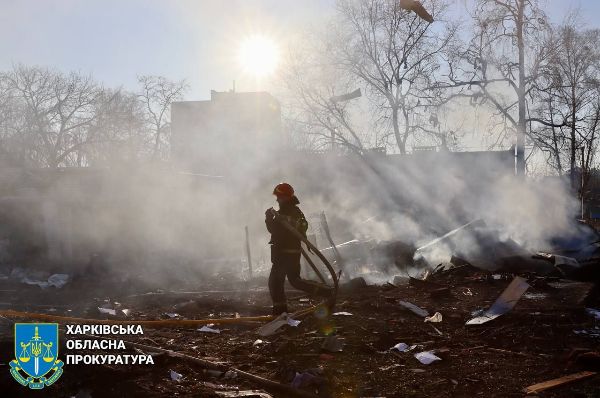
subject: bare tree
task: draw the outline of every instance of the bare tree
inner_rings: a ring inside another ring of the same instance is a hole
[[[154,138],[154,145],[152,155],[154,159],[166,157],[168,152],[168,145],[170,137],[170,109],[172,102],[180,100],[188,87],[185,81],[174,82],[160,76],[141,76],[137,78],[141,87],[139,97],[144,106],[145,118],[148,128],[152,131]]]
[[[90,77],[75,73],[64,75],[52,70],[38,67],[29,67],[18,65],[8,72],[0,75],[0,79],[5,87],[4,114],[10,118],[10,122],[4,124],[4,134],[11,143],[11,147],[20,153],[21,157],[36,165],[54,167],[76,164],[77,152],[88,143],[87,130],[94,121],[96,116],[93,110],[102,90]]]
[[[326,62],[326,48],[325,43],[316,38],[302,44],[297,43],[290,49],[287,59],[287,65],[282,74],[282,81],[287,92],[292,94],[287,104],[287,112],[286,119],[288,124],[293,130],[301,135],[310,138],[304,141],[312,149],[322,150],[326,148],[349,151],[360,154],[365,150],[365,140],[369,138],[364,136],[353,117],[357,112],[357,106],[356,101],[337,101],[335,96],[352,90],[354,82],[347,74]]]
[[[592,178],[597,172],[598,131],[600,126],[600,51],[597,47],[600,37],[600,31],[586,29],[581,26],[576,13],[567,18],[563,25],[552,27],[547,39],[549,45],[555,49],[553,56],[545,67],[542,82],[539,88],[540,96],[545,99],[536,110],[550,118],[560,118],[566,120],[565,126],[541,128],[534,132],[537,145],[547,154],[551,164],[559,174],[568,173],[572,190],[579,193],[582,204],[589,198],[591,185],[595,183]]]
[[[454,39],[457,28],[439,21],[439,29],[431,29],[431,25],[413,12],[403,8],[398,0],[338,0],[337,13],[332,24],[317,36],[310,38],[311,47],[304,49],[296,45],[284,77],[287,89],[295,96],[295,124],[301,130],[318,137],[321,148],[327,145],[342,147],[356,153],[363,153],[371,148],[384,148],[405,154],[409,144],[421,140],[438,143],[443,146],[449,133],[439,130],[440,124],[430,123],[436,119],[442,91],[425,90],[433,85],[440,68],[443,48]],[[441,0],[431,0],[423,3],[434,17],[442,16],[446,4]],[[358,88],[366,95],[360,100],[351,98]]]
[[[465,49],[461,51],[456,50],[449,58],[448,84],[436,87],[459,88],[453,97],[469,97],[473,104],[490,106],[516,136],[516,172],[522,175],[525,171],[525,145],[529,127],[539,124],[560,127],[566,124],[565,120],[553,122],[529,115],[528,110],[534,98],[541,67],[547,60],[552,51],[542,45],[539,37],[547,28],[547,18],[539,6],[537,0],[477,0],[474,16],[474,30],[472,38]]]
[[[164,156],[168,147],[170,120],[170,106],[173,101],[180,99],[186,87],[184,82],[174,83],[164,78],[152,76],[140,77],[142,94],[134,94],[122,89],[108,90],[98,85],[90,76],[74,73],[64,74],[47,68],[18,65],[11,70],[0,74],[0,142],[3,152],[32,165],[44,167],[108,165],[115,161],[140,160],[147,156],[153,159]]]
[[[340,68],[348,71],[358,79],[366,88],[375,109],[379,112],[392,130],[397,149],[402,154],[407,153],[407,143],[411,137],[420,133],[431,133],[431,130],[423,130],[419,115],[420,111],[437,107],[440,98],[435,94],[424,89],[433,86],[440,67],[440,57],[444,49],[455,38],[456,26],[450,26],[446,29],[431,29],[431,24],[415,14],[402,8],[400,2],[393,0],[372,0],[368,1],[340,0],[337,7],[340,18],[340,27],[331,46],[332,61]],[[423,3],[435,19],[442,15],[446,7],[442,1],[432,0]]]
[[[147,128],[145,122],[144,105],[139,99],[138,95],[124,90],[105,90],[97,104],[95,121],[90,127],[88,134],[91,144],[86,147],[86,154],[89,159],[89,164],[106,166],[117,163],[141,161],[152,155],[154,148],[154,135]]]
[[[552,164],[561,175],[564,171],[565,163],[569,167],[572,187],[576,188],[579,184],[575,177],[575,170],[579,163],[580,169],[588,175],[596,145],[597,116],[600,91],[600,50],[596,47],[600,41],[600,30],[583,30],[578,28],[578,21],[574,15],[563,25],[551,28],[547,38],[547,46],[554,49],[547,63],[542,70],[542,77],[537,87],[540,97],[544,99],[536,111],[552,122],[550,126],[543,125],[536,131],[532,132],[540,148],[550,155]],[[558,118],[566,122],[557,126],[554,122]]]

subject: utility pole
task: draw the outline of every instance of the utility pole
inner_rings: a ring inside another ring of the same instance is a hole
[[[525,176],[525,159],[524,155],[526,124],[525,84],[525,45],[523,36],[524,34],[524,15],[526,4],[526,0],[518,0],[517,18],[516,29],[518,53],[519,72],[518,97],[518,119],[516,143],[515,153],[516,159],[516,174]]]
[[[582,146],[581,151],[581,186],[580,190],[581,204],[581,220],[585,220],[584,213],[584,196],[585,176],[584,177],[585,170],[585,146]]]

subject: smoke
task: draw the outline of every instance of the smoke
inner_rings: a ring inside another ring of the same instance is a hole
[[[279,103],[238,93],[247,105],[232,104],[219,108],[188,109],[187,117],[173,115],[172,159],[169,165],[114,164],[102,169],[15,170],[4,167],[0,173],[4,194],[0,211],[4,226],[0,239],[2,261],[9,266],[31,266],[52,268],[84,274],[95,268],[161,284],[194,280],[228,274],[234,278],[247,278],[244,226],[248,226],[254,269],[263,272],[270,268],[268,237],[263,218],[265,208],[276,206],[271,192],[274,185],[284,180],[294,185],[303,209],[317,231],[320,211],[326,212],[335,243],[355,240],[370,243],[348,258],[360,258],[379,244],[398,241],[417,248],[472,220],[482,219],[501,242],[515,242],[528,250],[551,250],[553,238],[580,234],[575,220],[579,206],[566,185],[558,179],[535,180],[513,177],[513,155],[510,151],[490,153],[416,153],[412,155],[344,155],[337,153],[306,153],[284,149]],[[290,37],[309,24],[325,23],[334,8],[320,2],[285,4],[264,0],[258,8],[237,2],[238,8],[215,3],[201,6],[186,0],[174,7],[190,37],[198,42],[197,62],[189,62],[192,82],[206,84],[206,76],[227,86],[240,67],[234,66],[235,50],[243,36],[263,30],[275,37]],[[460,103],[447,111],[452,130],[481,131],[493,119],[491,113],[481,115]],[[357,125],[364,136],[374,136],[368,113],[358,106]],[[448,260],[454,248],[441,244],[432,256],[437,261]],[[481,252],[480,241],[467,234],[462,245]],[[259,87],[245,75],[237,87]],[[349,275],[375,268],[368,260]],[[339,70],[327,71],[332,82],[340,79]],[[376,137],[373,142],[365,141],[365,147],[378,144]],[[223,15],[215,29],[215,15]],[[303,68],[301,79],[311,79]],[[320,236],[319,247],[329,244]],[[394,264],[389,265],[386,272],[394,272]]]
[[[287,181],[293,185],[314,230],[318,228],[316,216],[322,211],[326,213],[334,240],[339,243],[357,239],[372,246],[382,242],[399,241],[418,247],[470,221],[481,219],[504,241],[514,240],[528,250],[549,250],[555,237],[567,237],[579,234],[575,221],[578,205],[561,180],[550,178],[538,181],[512,176],[512,152],[452,153],[425,153],[406,156],[317,154],[279,150],[270,145],[244,143],[240,146],[223,143],[225,125],[202,146],[202,153],[223,155],[224,145],[231,150],[220,161],[224,171],[217,176],[203,175],[200,170],[185,170],[182,162],[166,167],[132,167],[128,165],[114,165],[109,169],[73,169],[28,171],[29,179],[22,175],[14,178],[14,200],[5,202],[3,218],[10,226],[19,227],[20,236],[5,231],[5,237],[30,245],[19,252],[14,250],[7,261],[14,266],[30,265],[32,257],[23,255],[34,247],[56,267],[84,273],[99,255],[106,270],[158,284],[195,280],[221,273],[231,274],[233,279],[246,278],[244,227],[249,227],[254,268],[265,272],[269,267],[268,234],[264,226],[264,209],[275,205],[271,191],[276,182]],[[448,260],[452,249],[441,244],[435,257]],[[398,273],[391,263],[387,272]],[[366,262],[355,273],[365,272]],[[321,248],[328,245],[322,238],[319,242]],[[479,245],[473,239],[466,245]],[[211,171],[219,171],[216,163]]]
[[[417,153],[407,156],[379,156],[363,159],[330,155],[320,157],[316,155],[290,167],[289,180],[297,184],[300,197],[307,209],[324,209],[331,221],[331,230],[338,243],[355,238],[377,242],[401,241],[418,248],[452,230],[480,218],[486,224],[475,234],[463,233],[460,247],[468,248],[471,253],[489,253],[497,242],[497,256],[506,255],[509,247],[513,250],[510,254],[552,250],[554,238],[582,236],[576,220],[579,205],[562,179],[550,177],[539,180],[513,176],[514,159],[511,151],[497,152],[455,153]],[[432,264],[449,260],[455,247],[440,243],[428,256]]]

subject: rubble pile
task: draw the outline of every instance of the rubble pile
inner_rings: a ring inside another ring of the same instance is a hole
[[[131,321],[160,321],[154,326],[144,328],[144,334],[127,337],[126,349],[154,357],[154,365],[145,367],[125,365],[72,366],[62,376],[60,389],[47,389],[47,396],[60,397],[128,396],[277,397],[503,397],[527,394],[543,397],[596,397],[600,386],[600,298],[598,283],[600,250],[597,235],[586,229],[584,238],[559,241],[543,251],[532,252],[515,241],[494,231],[481,221],[471,222],[419,247],[401,242],[385,242],[366,251],[359,240],[334,248],[337,265],[352,267],[352,262],[391,262],[387,267],[400,273],[386,283],[368,284],[365,278],[343,279],[333,311],[303,293],[288,288],[291,313],[268,319],[271,303],[264,278],[256,277],[247,281],[217,278],[187,284],[185,289],[166,291],[132,283],[130,276],[102,274],[101,270],[92,274],[71,275],[59,272],[43,272],[15,267],[6,270],[0,280],[0,289],[4,294],[0,310],[0,350],[5,357],[12,356],[12,311],[27,312],[20,317],[66,317],[90,320]],[[18,395],[20,386],[10,382],[10,373],[0,371],[0,381],[10,396]],[[356,256],[343,258],[349,247],[362,247]],[[449,258],[437,264],[431,262],[441,253]]]
[[[141,350],[154,356],[155,366],[73,366],[64,373],[60,389],[47,389],[48,396],[94,396],[94,391],[123,396],[142,392],[146,396],[266,397],[293,396],[242,377],[230,368],[257,376],[312,396],[352,397],[441,396],[478,396],[503,397],[522,394],[528,388],[543,397],[594,396],[600,388],[600,379],[593,373],[600,369],[600,303],[593,283],[572,281],[560,277],[485,271],[468,264],[458,265],[448,264],[446,269],[440,267],[425,279],[412,278],[404,285],[361,286],[341,292],[333,315],[317,310],[296,320],[292,314],[268,324],[207,325],[201,328],[146,328],[143,335],[132,337],[131,342],[150,348]],[[268,312],[270,303],[267,291],[259,286],[245,290],[217,291],[213,288],[195,292],[154,292],[121,296],[108,288],[101,298],[79,290],[75,284],[44,288],[44,303],[34,302],[32,291],[43,287],[24,283],[19,288],[19,300],[10,304],[12,308],[50,314],[101,319],[217,319],[262,315]],[[290,305],[296,312],[316,304],[307,296],[291,293]],[[207,369],[195,362],[164,354],[166,350],[224,366],[223,370]],[[13,349],[9,331],[5,329],[1,355],[10,356]],[[0,372],[1,384],[15,394],[19,392],[7,372]],[[15,284],[5,279],[2,289],[9,290]],[[566,376],[566,380],[539,385]],[[265,326],[280,322],[265,332]]]

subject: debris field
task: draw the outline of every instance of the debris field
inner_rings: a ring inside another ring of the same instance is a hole
[[[600,397],[600,378],[594,373],[600,370],[600,312],[595,311],[600,305],[594,284],[521,273],[527,291],[512,301],[502,314],[481,324],[465,325],[469,321],[497,307],[494,303],[514,278],[514,274],[485,272],[467,264],[436,272],[423,279],[409,278],[378,286],[355,283],[342,285],[333,314],[320,307],[297,319],[292,316],[266,335],[259,334],[263,322],[245,322],[219,325],[217,319],[268,315],[271,303],[264,281],[257,279],[241,287],[239,283],[203,283],[203,288],[190,291],[144,291],[138,287],[113,285],[113,290],[85,289],[85,281],[43,289],[35,285],[16,285],[10,280],[0,281],[4,299],[3,307],[26,312],[93,319],[132,320],[215,319],[214,324],[194,327],[144,328],[143,335],[113,337],[146,346],[132,350],[152,354],[155,365],[140,366],[120,365],[66,366],[60,385],[46,388],[46,397],[135,396],[244,397],[286,397],[290,396],[341,397],[503,397],[531,395],[542,397]],[[1,363],[0,378],[4,396],[24,396],[21,386],[11,381],[7,363]],[[293,312],[319,304],[300,292],[288,289],[288,299]],[[1,342],[2,358],[12,357],[14,350],[10,328],[4,327]],[[167,354],[165,349],[219,365],[220,370],[208,369],[197,362]],[[240,376],[236,370],[278,383],[269,387]],[[62,334],[60,351],[67,354]],[[4,326],[12,324],[12,319],[2,319]]]

